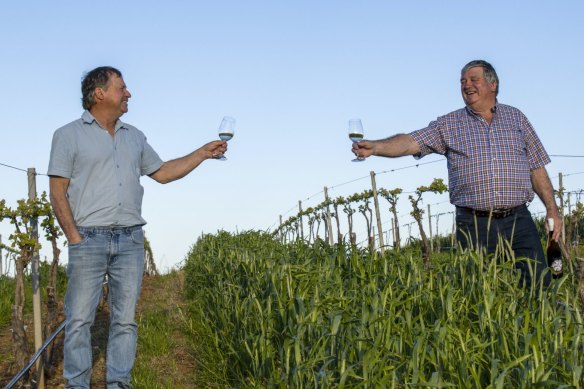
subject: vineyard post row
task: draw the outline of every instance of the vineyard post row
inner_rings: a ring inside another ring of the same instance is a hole
[[[375,177],[376,175],[375,171],[370,171],[371,181],[377,228],[379,247],[383,254],[385,247],[380,210]],[[555,191],[559,200],[559,205],[560,215],[564,218],[564,207],[568,206],[568,214],[572,213],[571,212],[570,193],[567,194],[567,204],[564,204],[564,195],[565,189],[563,186],[563,174],[559,173],[558,189]],[[326,208],[326,229],[325,240],[328,240],[329,244],[333,244],[333,238],[331,216],[329,205],[331,201],[328,195],[328,189],[325,185],[324,193]],[[432,215],[430,203],[427,205],[428,213],[428,222],[431,251],[433,251],[433,240],[432,217],[439,218],[443,213]],[[297,214],[300,231],[300,237],[304,238],[303,214],[302,201],[298,200],[298,214]],[[391,231],[395,232],[397,229],[397,220],[391,219],[392,224]],[[279,229],[281,230],[283,226],[283,216],[279,214]],[[562,239],[565,239],[565,230],[566,228],[565,223],[562,227]],[[453,228],[452,232],[454,235],[455,227],[455,223],[453,220]]]
[[[382,227],[382,223],[376,180],[376,174],[374,171],[370,171],[371,183],[371,190],[374,206],[377,230],[377,239],[380,250],[383,254],[386,248],[385,243],[384,232]],[[331,200],[328,195],[328,188],[325,186],[323,191],[325,200],[323,204],[325,205],[324,209],[326,218],[325,235],[325,239],[332,245],[334,241],[332,227],[330,208]],[[305,213],[302,207],[302,201],[298,200],[298,212],[297,216],[298,220],[298,226],[300,230],[299,236],[304,239],[304,229],[303,216]],[[428,203],[428,219],[430,239],[430,243],[432,246],[433,232],[431,218],[431,207]],[[391,222],[392,226],[390,230],[395,233],[398,229],[398,221],[391,217]],[[281,230],[284,223],[282,215],[279,215],[279,229]],[[444,214],[443,212],[433,216],[438,219],[440,215]],[[372,227],[373,235],[375,235],[375,227]],[[415,221],[409,224],[411,225],[417,223]],[[398,237],[394,237],[394,242]],[[388,241],[390,240],[388,236]]]

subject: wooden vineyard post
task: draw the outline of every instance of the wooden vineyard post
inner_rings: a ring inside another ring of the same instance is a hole
[[[279,215],[279,222],[280,240],[281,242],[286,243],[286,239],[285,235],[282,230],[282,215]]]
[[[299,217],[300,235],[302,239],[303,241],[304,239],[303,225],[302,212],[302,204],[300,200],[298,201],[299,207]]]
[[[392,235],[392,239],[394,250],[396,247],[396,236],[395,223],[395,219],[393,218],[391,218],[391,223],[392,227],[391,231]]]
[[[372,189],[376,216],[379,241],[379,246],[383,256],[385,249],[381,219],[380,214],[379,204],[376,185],[375,176],[375,171],[370,172],[372,184]]]
[[[38,245],[34,250],[32,257],[31,264],[33,299],[34,338],[35,350],[39,350],[42,346],[42,328],[40,292],[39,257]],[[27,172],[28,174],[28,190],[29,200],[33,201],[37,198],[36,187],[36,173],[35,168],[29,168]],[[44,369],[42,363],[42,359],[38,359],[35,366],[36,368],[38,383],[38,388],[40,389],[44,388]],[[32,218],[30,223],[33,240],[38,243],[38,220],[36,216]]]
[[[327,227],[329,244],[332,246],[334,242],[333,243],[332,227],[331,216],[329,204],[328,190],[327,187],[324,187],[324,192],[326,205],[326,209]]]
[[[427,207],[428,209],[428,215],[429,233],[430,247],[430,251],[432,252],[434,251],[433,238],[432,228],[431,213],[431,207],[429,203]]]
[[[435,236],[437,237],[435,246],[434,247],[434,248],[436,252],[440,252],[441,250],[441,246],[439,230],[439,221],[441,213],[440,213],[436,215],[436,223]]]

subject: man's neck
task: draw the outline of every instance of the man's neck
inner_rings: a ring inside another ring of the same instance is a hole
[[[494,114],[496,110],[496,100],[495,102],[491,104],[487,104],[479,107],[472,106],[468,106],[468,107],[471,111],[477,115],[482,117],[484,119],[490,124],[493,118]]]
[[[102,128],[106,129],[111,136],[114,136],[115,132],[115,126],[119,117],[112,114],[99,109],[91,108],[90,112],[97,121]]]

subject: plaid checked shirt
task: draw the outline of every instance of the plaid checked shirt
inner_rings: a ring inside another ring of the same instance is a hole
[[[491,124],[467,107],[455,111],[440,117],[425,128],[415,131],[410,134],[420,146],[421,153],[415,157],[419,158],[432,153],[446,155],[448,168],[450,201],[454,205],[482,210],[489,210],[493,208],[508,208],[531,202],[534,197],[529,171],[545,166],[550,159],[529,121],[521,111],[508,105],[496,104]]]

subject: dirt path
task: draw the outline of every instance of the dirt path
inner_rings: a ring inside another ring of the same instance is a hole
[[[178,272],[170,275],[149,277],[144,278],[141,295],[138,305],[136,319],[138,323],[148,321],[150,317],[160,317],[161,314],[169,320],[165,320],[166,329],[173,339],[170,349],[165,350],[164,355],[148,355],[148,352],[141,353],[141,348],[145,348],[139,344],[135,369],[155,371],[159,374],[152,375],[163,382],[151,382],[137,384],[136,388],[163,388],[167,387],[180,388],[193,388],[192,380],[196,365],[192,350],[188,346],[189,342],[182,330],[182,316],[185,311],[185,302],[183,294],[184,278],[182,273]],[[100,304],[92,330],[93,361],[92,388],[105,388],[105,360],[107,337],[109,326],[109,312],[106,304]],[[0,331],[0,386],[4,387],[18,371],[12,360],[12,334],[9,327]],[[62,334],[58,337],[59,357],[59,363],[53,376],[45,379],[47,389],[64,388],[62,376]],[[33,329],[31,322],[26,330]],[[33,333],[29,333],[29,340],[33,338]],[[172,382],[172,387],[164,383]]]

